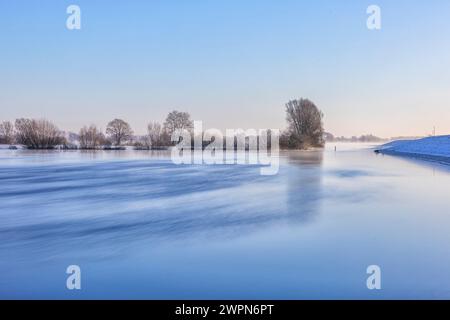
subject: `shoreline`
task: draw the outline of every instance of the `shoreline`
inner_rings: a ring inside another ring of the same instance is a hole
[[[434,136],[416,140],[398,140],[380,146],[373,151],[378,154],[383,154],[403,157],[407,158],[439,163],[445,165],[450,165],[450,136]]]
[[[387,155],[395,156],[412,159],[438,163],[441,164],[445,165],[450,166],[450,157],[432,155],[415,153],[400,152],[394,151],[384,150],[375,150],[375,152],[380,154]]]

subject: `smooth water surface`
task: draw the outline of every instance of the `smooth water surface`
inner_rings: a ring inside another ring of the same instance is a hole
[[[450,169],[442,165],[374,154],[367,146],[341,145],[322,151],[282,152],[279,174],[272,176],[261,176],[258,166],[228,165],[174,165],[165,152],[125,151],[117,152],[41,152],[0,150],[0,298],[62,298],[221,299],[438,298],[450,298]],[[75,264],[82,269],[82,290],[66,290],[66,267]],[[366,268],[375,264],[382,269],[382,290],[368,290]]]

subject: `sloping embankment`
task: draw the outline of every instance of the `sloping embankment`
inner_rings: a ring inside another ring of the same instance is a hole
[[[417,140],[399,140],[388,143],[381,146],[376,149],[375,152],[379,153],[402,156],[426,160],[432,161],[436,161],[441,163],[450,164],[450,135],[445,136],[429,137]]]

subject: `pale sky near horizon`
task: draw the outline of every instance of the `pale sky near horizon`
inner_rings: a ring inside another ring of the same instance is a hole
[[[104,129],[109,120],[120,117],[129,122],[138,134],[143,134],[148,121],[163,121],[167,113],[175,109],[189,112],[194,120],[202,120],[206,128],[285,128],[284,103],[291,99],[303,97],[311,99],[324,113],[325,130],[339,136],[351,136],[371,133],[383,137],[431,134],[434,125],[438,134],[450,134],[450,0],[349,1],[339,0],[302,1],[298,0],[190,0],[108,1],[104,0],[38,1],[17,0],[0,2],[0,92],[1,120],[13,120],[20,117],[48,118],[62,129],[77,132],[82,125],[96,124]],[[366,28],[366,8],[373,3],[381,7],[382,27],[378,32]],[[66,7],[75,3],[81,7],[81,30],[66,29]]]

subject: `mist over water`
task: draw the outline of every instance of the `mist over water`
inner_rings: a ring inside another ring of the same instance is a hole
[[[450,216],[448,212],[448,191],[450,187],[450,171],[445,166],[374,154],[368,146],[341,144],[334,153],[334,145],[324,151],[293,151],[280,153],[280,172],[273,176],[261,176],[259,165],[174,165],[168,152],[125,151],[73,152],[41,152],[0,150],[0,298],[92,298],[250,299],[343,298],[450,298],[450,278],[446,273],[450,268]],[[66,267],[72,264],[80,265],[82,272],[82,291],[70,291],[65,288]],[[375,263],[382,268],[383,290],[375,292],[366,288],[366,267]]]

